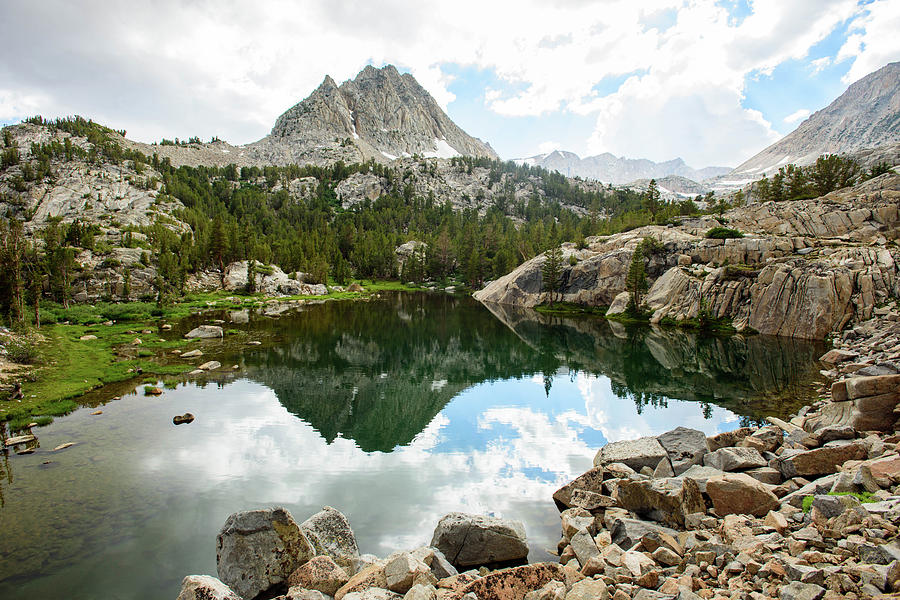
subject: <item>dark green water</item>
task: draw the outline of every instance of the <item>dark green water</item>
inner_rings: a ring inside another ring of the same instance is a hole
[[[118,390],[106,390],[85,399],[104,412],[95,417],[87,407],[36,431],[41,448],[33,455],[0,454],[0,598],[175,598],[184,574],[215,573],[215,534],[231,511],[284,504],[300,521],[327,504],[348,514],[363,551],[380,555],[428,543],[439,517],[450,511],[488,512],[525,521],[533,560],[547,560],[559,534],[559,518],[550,496],[558,486],[589,468],[595,451],[606,442],[657,433],[682,425],[716,433],[765,414],[788,414],[811,396],[822,345],[760,337],[704,337],[677,330],[628,329],[596,319],[556,319],[528,311],[483,306],[469,298],[420,294],[397,294],[366,302],[330,302],[274,317],[241,313],[210,315],[184,322],[172,335],[216,317],[234,321],[225,327],[242,330],[231,339],[260,339],[265,344],[237,352],[233,343],[205,342],[204,355],[241,368],[208,381],[183,384],[155,399],[133,393],[105,404]],[[198,418],[191,425],[173,426],[171,416],[190,411]],[[56,453],[52,448],[67,441],[77,445]]]

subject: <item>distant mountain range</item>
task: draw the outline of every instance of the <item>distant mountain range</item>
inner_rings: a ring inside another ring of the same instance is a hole
[[[771,173],[786,164],[808,165],[814,162],[817,157],[825,153],[854,153],[861,150],[892,145],[900,143],[900,62],[893,62],[853,83],[846,91],[825,108],[814,113],[789,134],[735,168],[726,179],[734,183],[749,182]]]
[[[565,176],[592,179],[616,185],[626,184],[641,179],[661,178],[674,175],[695,181],[700,181],[731,172],[731,167],[707,167],[700,169],[695,169],[689,166],[680,158],[658,163],[645,159],[632,159],[621,157],[608,153],[581,158],[575,153],[559,150],[548,153],[517,160],[515,162],[557,171]]]

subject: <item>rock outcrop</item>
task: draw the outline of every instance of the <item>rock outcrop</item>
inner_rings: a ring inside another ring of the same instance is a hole
[[[645,258],[647,274],[652,283],[643,300],[653,323],[692,320],[701,317],[729,320],[736,330],[752,330],[766,334],[819,340],[851,323],[870,319],[877,305],[900,294],[899,253],[886,243],[898,238],[900,175],[886,175],[814,201],[803,201],[742,207],[726,213],[729,225],[742,225],[746,237],[722,240],[703,238],[704,228],[718,224],[710,219],[698,224],[688,219],[676,227],[647,227],[603,238],[590,238],[582,250],[569,243],[562,246],[563,264],[559,296],[562,301],[591,306],[607,306],[610,316],[626,310],[625,279],[635,248],[647,237],[657,240],[657,248]],[[541,272],[547,256],[539,255],[474,294],[482,302],[532,307],[547,301]]]
[[[293,273],[289,275],[285,273],[276,265],[263,265],[257,263],[254,268],[253,280],[256,291],[269,296],[288,295],[322,295],[327,294],[327,287],[323,284],[304,283],[305,273]],[[246,291],[250,280],[249,267],[249,261],[238,261],[228,265],[225,271],[223,288],[228,291]]]

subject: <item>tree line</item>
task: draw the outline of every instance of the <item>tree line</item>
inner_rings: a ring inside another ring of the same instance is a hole
[[[437,162],[423,160],[399,165],[370,162],[352,164],[267,166],[174,167],[169,160],[122,147],[113,134],[124,134],[79,117],[51,121],[35,116],[30,123],[69,133],[74,137],[32,145],[27,161],[20,156],[8,129],[4,135],[3,169],[19,168],[22,185],[52,177],[55,163],[64,162],[108,163],[132,167],[131,184],[157,191],[156,204],[163,205],[175,199],[183,206],[167,215],[159,211],[153,225],[121,227],[120,246],[144,248],[142,262],[157,267],[156,298],[161,299],[182,293],[189,275],[212,268],[223,272],[228,263],[245,259],[259,265],[276,264],[287,272],[307,272],[307,281],[343,284],[352,278],[414,281],[459,279],[473,288],[509,272],[517,265],[567,240],[582,245],[586,236],[616,232],[699,212],[692,201],[662,203],[654,180],[646,193],[609,186],[583,184],[546,169],[485,158],[455,157],[449,168],[469,174],[481,168],[489,187],[471,199],[483,209],[454,210],[450,200],[416,192],[416,183],[436,175]],[[4,219],[4,253],[16,255],[0,264],[0,311],[12,320],[22,318],[25,296],[42,294],[62,303],[69,302],[77,252],[86,248],[102,255],[110,250],[108,241],[95,242],[97,225],[53,222],[33,240],[25,239],[21,222],[15,217]],[[380,197],[345,207],[335,190],[340,183],[355,173],[376,175],[385,187]],[[395,248],[410,239],[425,242],[401,267]],[[5,197],[13,215],[29,218],[24,210],[15,211],[16,197]]]

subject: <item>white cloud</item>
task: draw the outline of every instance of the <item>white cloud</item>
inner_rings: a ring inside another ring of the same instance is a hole
[[[742,107],[746,76],[769,72],[788,59],[801,59],[838,24],[853,18],[853,33],[838,57],[855,59],[847,78],[855,79],[897,56],[898,3],[880,0],[859,10],[854,0],[754,0],[751,14],[739,23],[714,0],[655,0],[637,3],[630,0],[485,2],[481,0],[423,3],[392,0],[380,3],[309,1],[301,9],[287,0],[262,1],[249,5],[232,1],[185,3],[168,0],[138,5],[95,1],[49,0],[5,6],[0,35],[16,52],[0,56],[0,118],[14,118],[37,112],[52,116],[81,113],[127,131],[140,140],[215,134],[238,144],[265,136],[277,116],[316,88],[327,72],[339,82],[354,76],[364,65],[392,63],[411,72],[444,108],[453,101],[451,65],[495,74],[499,81],[488,89],[466,90],[474,99],[483,95],[486,108],[502,116],[541,116],[565,111],[596,116],[596,126],[585,145],[591,150],[664,160],[679,155],[695,165],[736,163],[777,138],[777,133],[759,113]],[[612,93],[603,86],[624,76],[628,80]]]
[[[837,54],[837,61],[852,59],[852,67],[842,79],[844,83],[849,84],[882,67],[891,62],[900,60],[900,38],[897,34],[900,29],[900,3],[893,0],[877,0],[865,6],[851,23],[849,28],[851,33]]]
[[[827,67],[831,65],[833,61],[831,57],[826,56],[818,59],[812,60],[810,64],[813,68],[813,73],[819,73]]]
[[[811,113],[810,109],[802,108],[792,113],[784,118],[783,121],[788,124],[792,124],[802,120],[808,117]]]

